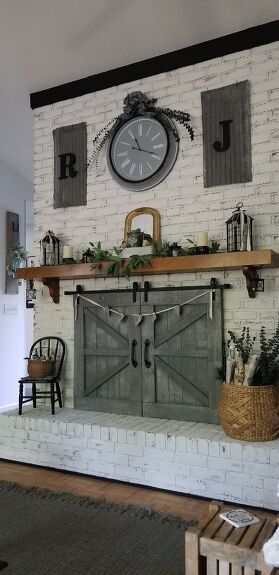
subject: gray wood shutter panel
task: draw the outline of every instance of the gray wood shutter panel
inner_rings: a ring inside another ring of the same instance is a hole
[[[218,186],[244,182],[252,180],[251,135],[250,85],[247,80],[218,89],[202,92],[201,96],[202,108],[203,138],[204,182],[204,187]],[[226,134],[228,138],[226,143]]]
[[[81,299],[79,303],[78,319],[75,323],[75,397],[74,404],[75,408],[114,413],[138,415],[142,415],[141,392],[141,352],[140,327],[135,326],[135,320],[131,317],[119,322],[119,316],[109,313]],[[123,313],[139,313],[140,305],[132,302],[132,293],[104,293],[86,297],[93,299],[103,305],[109,305]],[[136,360],[135,366],[132,361],[133,355]],[[133,345],[136,341],[136,348],[133,352]]]
[[[222,366],[222,303],[220,291],[216,290],[213,306],[213,321],[208,316],[209,294],[182,308],[179,318],[172,310],[158,316],[154,324],[150,318],[146,318],[141,325],[142,335],[142,348],[144,349],[146,341],[150,341],[148,356],[150,366],[143,364],[142,371],[143,416],[213,423],[217,423],[217,414],[216,409],[218,401],[220,384],[217,370]],[[185,292],[179,290],[150,292],[148,304],[143,303],[141,313],[148,313],[173,306],[198,295],[204,291],[192,289]]]
[[[87,204],[87,128],[86,123],[79,123],[79,124],[58,128],[53,131],[54,145],[54,208],[78,206]]]

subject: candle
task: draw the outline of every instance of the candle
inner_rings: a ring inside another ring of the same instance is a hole
[[[197,235],[197,246],[200,247],[208,246],[208,232],[206,231],[202,231],[204,232],[199,232]]]
[[[68,245],[64,245],[66,246],[63,246],[63,259],[73,259],[73,247]]]

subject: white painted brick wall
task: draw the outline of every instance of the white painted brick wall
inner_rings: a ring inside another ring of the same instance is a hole
[[[35,241],[39,241],[47,229],[51,229],[61,238],[62,243],[74,245],[74,256],[78,258],[89,241],[101,241],[104,247],[120,244],[123,238],[124,219],[128,211],[141,206],[150,206],[158,209],[161,215],[161,233],[164,240],[177,240],[185,244],[188,237],[193,238],[197,232],[208,228],[210,238],[221,240],[221,248],[225,249],[225,221],[238,201],[243,201],[247,210],[255,219],[255,248],[270,248],[279,251],[279,76],[279,42],[270,44],[165,73],[36,109],[34,115]],[[105,154],[103,153],[98,174],[92,166],[88,172],[87,206],[53,209],[53,130],[58,127],[86,121],[88,133],[88,155],[92,149],[92,140],[99,129],[122,110],[123,99],[127,93],[137,89],[158,98],[158,105],[180,108],[190,113],[196,137],[192,144],[183,128],[179,128],[181,139],[179,156],[174,168],[166,179],[153,189],[140,193],[134,193],[123,189],[113,181],[106,167]],[[253,181],[248,183],[205,189],[203,185],[201,91],[217,88],[246,79],[251,81]],[[237,271],[214,273],[218,280],[232,283],[233,289],[225,294],[224,309],[225,329],[240,330],[245,321],[255,333],[263,323],[272,331],[277,323],[279,307],[277,294],[279,283],[279,270],[267,270],[263,272],[266,282],[265,294],[258,294],[256,301],[248,298],[243,273]],[[60,291],[61,305],[52,304],[47,289],[38,282],[35,316],[35,335],[55,334],[63,337],[67,344],[67,355],[64,388],[65,405],[71,406],[73,399],[73,349],[74,331],[72,299],[63,295],[65,289],[75,289],[76,281],[62,281]],[[213,272],[152,276],[152,285],[189,285],[208,281]],[[87,289],[103,289],[128,286],[129,282],[123,278],[115,279],[81,280]],[[38,257],[40,244],[36,243]]]
[[[2,458],[50,467],[150,486],[253,506],[279,510],[279,500],[276,496],[279,473],[279,439],[271,442],[249,444],[227,438],[220,426],[216,425],[181,422],[169,422],[167,430],[163,432],[165,424],[162,420],[64,409],[58,410],[54,417],[39,409],[25,408],[23,416],[18,416],[15,412],[0,414],[0,454]]]

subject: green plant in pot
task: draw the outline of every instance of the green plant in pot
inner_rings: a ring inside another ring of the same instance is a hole
[[[28,254],[27,253],[25,249],[20,243],[16,243],[13,248],[12,247],[9,251],[10,263],[7,267],[8,276],[16,278],[16,270],[22,266],[24,264]]]
[[[234,332],[229,331],[230,338],[227,344],[228,353],[225,359],[225,382],[222,386],[218,410],[220,421],[228,436],[245,441],[261,441],[274,439],[279,436],[278,386],[279,374],[279,323],[272,337],[267,336],[265,327],[260,327],[259,338],[251,337],[249,328],[244,327],[239,338]]]
[[[142,246],[143,242],[143,233],[140,228],[136,228],[138,229],[131,230],[127,235],[127,247],[138,247]]]

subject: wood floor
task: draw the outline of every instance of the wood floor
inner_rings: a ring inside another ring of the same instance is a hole
[[[94,498],[104,498],[110,501],[139,505],[143,507],[147,506],[157,511],[169,513],[187,519],[194,519],[198,520],[208,510],[208,502],[200,499],[183,495],[178,495],[156,490],[114,482],[108,480],[98,479],[57,471],[4,461],[0,461],[0,480],[14,481],[23,485],[30,485],[57,491],[66,491],[78,495],[88,496]]]

